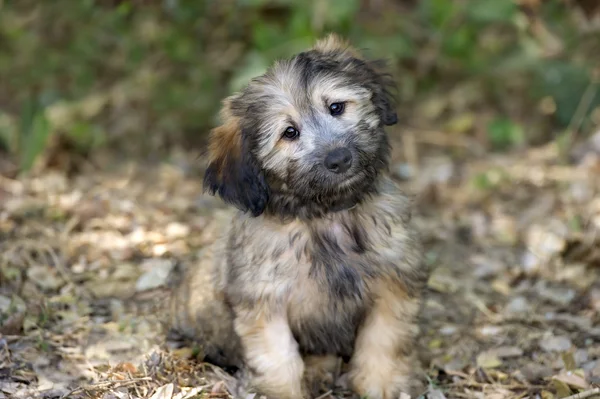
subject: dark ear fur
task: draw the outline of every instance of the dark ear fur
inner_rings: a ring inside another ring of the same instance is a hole
[[[248,140],[243,137],[238,118],[231,116],[228,110],[224,109],[223,114],[224,124],[214,129],[211,133],[209,148],[209,164],[204,177],[204,189],[213,195],[217,194],[226,202],[235,206],[245,212],[249,212],[255,217],[261,215],[265,210],[269,197],[269,189],[263,173],[254,156],[250,151],[247,144]],[[224,106],[228,108],[228,103]]]
[[[397,113],[395,109],[396,103],[393,95],[391,91],[395,86],[393,78],[388,74],[380,72],[384,69],[385,63],[382,61],[369,62],[375,76],[373,91],[374,92],[373,101],[375,105],[378,109],[383,123],[388,126],[395,125],[398,121]]]

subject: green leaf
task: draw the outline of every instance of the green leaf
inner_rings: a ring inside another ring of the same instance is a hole
[[[486,191],[490,189],[494,186],[492,182],[491,183],[489,179],[487,173],[483,172],[485,173],[480,173],[473,177],[473,185],[478,189],[482,191]]]
[[[102,145],[105,141],[107,135],[102,131],[99,127],[85,121],[76,121],[69,131],[69,137],[73,139],[79,151],[82,151]]]
[[[421,0],[419,3],[419,11],[424,19],[436,28],[441,28],[458,10],[458,6],[451,0]]]
[[[312,28],[311,23],[311,16],[309,10],[305,8],[295,10],[291,18],[289,25],[288,32],[291,36],[296,38],[303,37],[308,37],[315,38],[315,33]],[[281,34],[278,39],[281,43]]]
[[[524,133],[523,128],[519,125],[506,118],[497,118],[489,123],[487,128],[489,140],[495,149],[505,149],[512,146],[524,143]]]
[[[14,127],[12,125],[11,121],[8,116],[4,115],[0,112],[0,150],[14,151],[15,137]]]
[[[368,50],[370,55],[376,58],[391,59],[407,59],[415,55],[416,50],[409,37],[397,35],[396,36],[384,37],[368,37],[359,39],[360,48],[364,48]]]
[[[538,64],[536,89],[538,98],[549,96],[553,97],[557,107],[555,115],[558,122],[564,127],[569,126],[583,96],[591,81],[590,73],[586,68],[567,61],[549,61]],[[596,90],[594,95],[584,116],[588,116],[595,107],[600,106],[600,90]]]
[[[325,19],[329,25],[340,25],[353,20],[359,9],[361,3],[357,0],[330,0],[325,3],[326,5]]]
[[[26,171],[30,169],[33,165],[38,156],[42,153],[45,148],[50,132],[50,124],[46,117],[43,109],[35,101],[29,101],[25,104],[21,116],[19,145],[20,153],[20,165],[22,170]]]
[[[257,23],[253,26],[253,40],[255,48],[260,51],[268,51],[272,47],[282,42],[283,33],[279,27],[273,24],[261,21]]]
[[[444,36],[443,47],[444,54],[463,60],[468,59],[475,55],[474,49],[476,48],[477,34],[472,25],[463,25],[453,31],[448,33],[448,35]]]
[[[265,72],[268,67],[269,63],[261,53],[257,52],[250,52],[247,57],[244,64],[236,73],[230,82],[230,92],[240,91],[249,81],[251,79]]]
[[[512,19],[516,14],[518,10],[516,2],[513,0],[471,0],[469,4],[465,9],[467,17],[475,22],[482,23],[511,22]]]
[[[268,4],[273,4],[284,5],[293,2],[293,0],[237,0],[237,2],[240,6],[253,7],[259,8]]]

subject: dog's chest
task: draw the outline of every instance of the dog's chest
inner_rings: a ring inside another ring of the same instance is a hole
[[[288,321],[302,352],[315,354],[334,353],[350,356],[357,328],[370,302],[368,290],[368,280],[372,271],[360,238],[352,229],[340,222],[333,222],[316,227],[298,223],[282,226],[264,226],[258,231],[250,233],[252,225],[246,225],[244,239],[251,241],[237,247],[240,253],[233,265],[232,277],[245,283],[243,289],[258,301],[266,301],[277,304],[287,313]],[[241,283],[234,286],[241,287]]]
[[[361,255],[355,252],[356,243],[346,229],[338,223],[331,223],[326,229],[318,231],[305,231],[306,237],[305,242],[299,242],[294,252],[302,252],[299,262],[294,265],[297,269],[296,277],[290,280],[286,297],[288,321],[303,354],[336,354],[350,357],[354,345],[355,335],[369,302],[366,269]]]

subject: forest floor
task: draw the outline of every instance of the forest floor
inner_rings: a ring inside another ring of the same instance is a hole
[[[195,262],[200,249],[214,239],[216,209],[227,210],[219,200],[202,195],[198,154],[178,153],[168,162],[149,165],[100,157],[70,178],[59,170],[47,170],[21,178],[0,177],[0,398],[151,398],[155,399],[226,398],[233,376],[194,359],[194,350],[187,348],[174,349],[166,343],[160,322],[168,272],[177,264]],[[424,312],[424,328],[420,337],[429,382],[428,398],[560,398],[600,387],[600,157],[592,152],[569,163],[560,163],[555,144],[508,154],[488,155],[461,161],[448,156],[445,146],[470,145],[466,143],[436,143],[433,137],[428,147],[439,149],[409,154],[414,162],[412,169],[403,164],[409,145],[397,142],[392,169],[408,193],[415,196],[415,218],[427,248],[426,260],[433,266]],[[333,392],[325,393],[322,398],[345,397],[343,379]]]

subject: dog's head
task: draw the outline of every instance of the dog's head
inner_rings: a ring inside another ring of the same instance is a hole
[[[209,165],[204,178],[205,187],[213,194],[218,194],[225,201],[256,216],[268,211],[285,215],[318,214],[354,205],[369,193],[379,172],[388,166],[389,146],[384,126],[396,124],[397,118],[389,90],[393,83],[388,75],[382,73],[376,63],[367,60],[334,35],[318,42],[311,50],[275,64],[263,75],[252,80],[244,90],[226,99],[221,114],[224,123],[211,132],[209,152]]]

